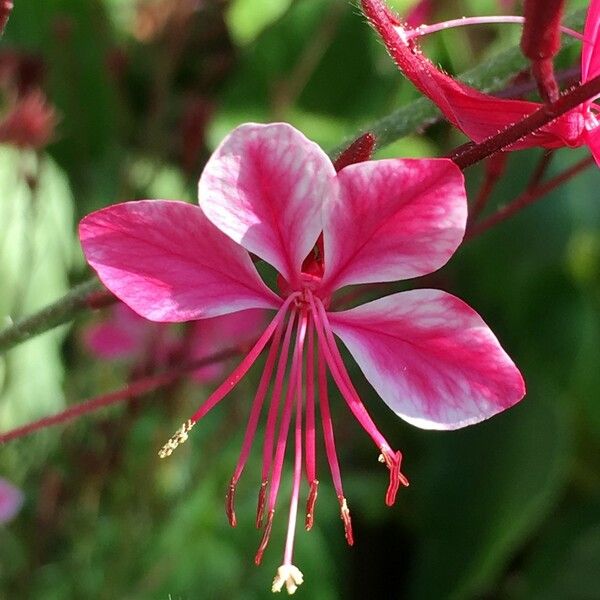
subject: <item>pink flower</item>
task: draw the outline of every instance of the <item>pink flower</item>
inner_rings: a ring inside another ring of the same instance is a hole
[[[414,32],[408,31],[381,0],[362,0],[363,11],[382,38],[391,56],[408,79],[425,95],[435,103],[447,119],[475,142],[480,142],[536,111],[541,107],[540,103],[521,100],[501,99],[481,92],[447,75],[438,69],[419,51],[414,40],[418,35],[418,29]],[[511,146],[512,150],[540,146],[546,148],[572,147],[588,145],[598,164],[600,164],[600,129],[594,102],[590,100]],[[597,48],[600,22],[600,0],[592,0],[587,14],[582,55],[582,84],[600,74],[600,52]]]
[[[244,348],[255,341],[264,328],[265,322],[263,311],[252,309],[194,322],[188,336],[181,330],[177,331],[170,325],[151,322],[136,313],[123,303],[119,302],[102,321],[90,325],[84,332],[84,342],[89,351],[102,360],[125,360],[135,363],[152,365],[153,370],[164,369],[176,360],[199,361],[210,356],[234,347]],[[224,362],[218,362],[193,371],[192,378],[201,383],[213,381],[223,374]]]
[[[255,561],[259,564],[271,531],[290,424],[294,417],[295,456],[287,539],[283,562],[272,588],[278,592],[285,583],[290,594],[301,581],[301,574],[291,563],[303,459],[308,485],[306,528],[311,528],[318,486],[315,450],[316,409],[319,405],[325,449],[348,542],[353,543],[350,517],[342,485],[329,406],[327,376],[329,372],[354,416],[376,444],[380,460],[391,472],[385,503],[393,504],[399,486],[409,484],[400,470],[402,455],[391,447],[371,419],[346,370],[335,336],[342,340],[373,387],[396,415],[421,428],[451,430],[482,421],[518,402],[524,394],[523,378],[483,320],[461,300],[445,292],[425,289],[397,293],[343,312],[328,311],[333,294],[343,286],[412,278],[435,271],[446,263],[463,239],[467,210],[463,177],[459,169],[448,159],[394,159],[350,164],[337,173],[325,153],[291,126],[244,124],[225,139],[208,162],[199,182],[200,207],[174,201],[138,201],[111,206],[83,218],[79,232],[86,258],[106,286],[140,315],[155,321],[182,321],[207,318],[251,308],[275,309],[276,314],[250,353],[160,451],[164,458],[188,437],[189,430],[235,386],[271,341],[228,496],[227,511],[232,526],[236,524],[233,493],[245,466],[271,379],[273,383],[266,423],[257,525],[267,522]],[[279,272],[279,293],[275,293],[260,278],[248,254],[252,252]],[[284,393],[285,372],[289,370],[289,383]]]
[[[20,509],[23,502],[23,495],[20,490],[19,490],[4,479],[0,477],[0,524],[7,522],[13,519]]]

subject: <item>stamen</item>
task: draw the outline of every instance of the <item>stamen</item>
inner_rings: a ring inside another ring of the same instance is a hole
[[[306,313],[303,313],[299,322],[290,372],[289,380],[280,426],[273,465],[271,482],[268,503],[269,510],[274,509],[281,478],[284,457],[285,453],[294,397],[296,392],[297,378],[302,376],[302,359],[307,323],[307,318]]]
[[[357,420],[374,441],[378,448],[388,445],[385,439],[374,424],[365,408],[348,375],[333,336],[324,308],[319,300],[310,293],[309,297],[319,341],[319,347],[323,354],[334,380],[350,409]]]
[[[269,478],[273,457],[273,451],[277,416],[279,409],[290,347],[293,328],[297,314],[296,310],[293,310],[288,322],[279,358],[275,380],[271,397],[271,402],[268,413],[263,445],[263,456],[262,481],[266,482]]]
[[[344,526],[345,537],[349,546],[353,546],[354,543],[352,526],[350,512],[348,507],[347,502],[344,496],[341,495],[337,497],[340,504],[340,516]]]
[[[394,504],[396,493],[400,484],[408,485],[408,481],[400,472],[401,452],[393,453],[388,443],[376,427],[361,401],[346,370],[340,353],[337,347],[327,315],[322,303],[311,294],[309,298],[313,310],[318,310],[318,317],[315,313],[315,323],[319,340],[319,348],[323,350],[327,363],[336,383],[353,414],[382,451],[383,460],[390,471],[390,481],[386,495],[386,505]]]
[[[313,502],[310,510],[308,501],[307,503],[306,527],[308,531],[312,525],[312,515],[316,498],[316,489],[314,494],[314,498],[311,500],[311,496],[313,493],[313,484],[317,481],[316,474],[315,409],[314,382],[314,324],[311,318],[309,320],[307,347],[306,372],[306,397],[305,420],[306,418],[305,441],[306,476],[308,482],[311,487],[311,493],[308,498]],[[311,514],[309,526],[309,513]]]
[[[284,322],[283,318],[277,327],[273,340],[271,344],[265,365],[254,400],[245,433],[239,458],[231,480],[226,498],[226,510],[229,521],[232,527],[236,527],[236,520],[234,504],[235,490],[237,484],[242,474],[248,459],[258,424],[264,401],[273,371],[276,358],[279,351],[280,344],[283,331]]]
[[[278,568],[277,573],[273,581],[272,588],[272,593],[277,593],[281,591],[285,583],[286,589],[289,595],[293,595],[297,589],[303,582],[303,574],[298,568],[291,564],[289,565],[283,565]]]
[[[316,480],[311,481],[309,494],[307,499],[306,508],[305,527],[306,531],[310,531],[314,523],[314,516],[315,506],[318,494],[318,489],[319,481],[315,479]]]
[[[272,529],[273,521],[275,510],[273,509],[269,511],[265,527],[261,541],[254,560],[255,564],[258,566],[261,562],[269,541]]]
[[[402,456],[401,451],[394,452],[388,447],[381,447],[381,453],[378,460],[386,465],[390,472],[390,480],[385,501],[388,506],[392,506],[395,502],[397,492],[401,484],[407,488],[409,485],[409,481],[400,471]]]
[[[235,501],[236,484],[237,482],[232,479],[229,485],[228,491],[226,495],[226,511],[227,517],[231,527],[236,527],[237,521],[234,505]]]
[[[260,487],[258,497],[257,507],[256,522],[256,528],[259,529],[262,527],[262,523],[264,514],[264,510],[266,499],[266,495],[268,483],[268,480],[263,480]]]
[[[188,434],[189,432],[195,424],[191,419],[186,420],[161,449],[158,454],[161,459],[170,456],[177,447],[185,442],[188,438]]]
[[[291,565],[293,554],[293,547],[297,515],[300,485],[302,474],[302,376],[301,372],[302,368],[301,364],[303,357],[302,352],[296,357],[300,364],[297,368],[297,380],[289,383],[295,387],[296,399],[295,434],[295,450],[293,480],[292,492],[290,502],[290,508],[288,522],[288,526],[284,556],[284,565]]]

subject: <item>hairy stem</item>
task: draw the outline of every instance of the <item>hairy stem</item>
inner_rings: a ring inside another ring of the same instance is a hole
[[[381,148],[405,136],[421,130],[437,121],[442,113],[426,98],[419,99],[364,127],[358,133],[354,133],[330,153],[330,156],[337,156],[353,141],[362,133],[369,132],[375,135],[377,142],[377,147]],[[528,67],[528,62],[521,52],[520,47],[516,46],[500,53],[458,76],[458,79],[486,93],[494,92],[502,89],[514,76]],[[585,21],[585,11],[576,11],[567,17],[563,23],[568,27],[574,29],[582,29]],[[564,37],[561,50],[566,50],[579,42],[572,37]]]
[[[33,337],[60,325],[67,323],[73,319],[80,313],[92,308],[99,308],[104,305],[115,301],[114,297],[103,291],[97,279],[93,278],[73,288],[64,296],[52,304],[29,316],[16,321],[0,332],[0,355],[15,346]]]
[[[469,167],[501,150],[506,148],[533,132],[548,124],[562,115],[600,94],[600,75],[559,97],[555,102],[543,105],[529,116],[515,123],[496,135],[489,138],[478,144],[473,144],[462,147],[449,157],[462,169]]]

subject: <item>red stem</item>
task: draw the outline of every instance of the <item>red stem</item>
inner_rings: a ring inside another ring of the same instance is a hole
[[[63,411],[0,434],[0,444],[25,436],[41,429],[63,423],[83,415],[134,397],[139,396],[171,384],[183,375],[202,367],[228,359],[239,354],[239,349],[228,349],[184,366],[173,369],[160,374],[142,378],[132,382],[125,388],[89,399],[69,407]]]
[[[544,126],[583,103],[600,94],[600,74],[594,78],[559,97],[557,101],[543,106],[527,117],[515,123],[496,135],[489,138],[480,143],[461,147],[449,157],[463,170],[507,147]]]
[[[545,183],[532,188],[529,187],[511,202],[486,219],[475,224],[467,230],[465,237],[465,241],[469,240],[479,235],[499,223],[509,218],[525,207],[531,204],[546,194],[567,181],[594,163],[593,157],[588,157],[574,165],[560,174],[552,178]]]

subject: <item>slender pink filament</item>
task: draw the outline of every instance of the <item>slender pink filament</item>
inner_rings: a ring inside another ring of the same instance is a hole
[[[271,403],[269,408],[263,446],[263,457],[262,480],[266,481],[269,475],[272,462],[276,423],[287,365],[292,333],[297,314],[295,308],[289,319],[286,330],[278,363],[275,381],[271,398]]]
[[[302,474],[302,389],[301,366],[297,370],[297,376],[294,385],[296,393],[295,439],[295,453],[292,491],[290,505],[286,543],[284,552],[283,565],[292,565],[293,551],[298,505],[300,485]],[[298,360],[302,361],[302,352]]]
[[[307,345],[306,384],[306,422],[305,426],[306,448],[305,452],[306,456],[306,474],[309,486],[316,480],[316,455],[315,432],[315,409],[314,386],[314,324],[311,318],[309,322]]]
[[[236,519],[234,505],[235,487],[242,474],[248,459],[260,417],[262,408],[279,350],[285,322],[283,318],[279,323],[276,330],[272,341],[252,407],[239,458],[231,480],[229,490],[227,496],[227,514],[231,525],[236,527]]]
[[[296,337],[290,372],[290,376],[282,413],[272,472],[271,483],[269,491],[267,523],[255,558],[255,564],[260,564],[270,537],[277,496],[281,479],[281,476],[293,406],[293,401],[297,391],[297,381],[302,381],[302,365],[304,342],[307,324],[307,317],[304,311],[301,316]]]
[[[271,338],[275,330],[286,313],[289,306],[299,294],[297,292],[290,295],[285,301],[265,331],[250,351],[238,366],[226,380],[215,390],[191,418],[192,423],[196,423],[221,401],[239,382],[255,362],[266,345]]]
[[[336,450],[334,433],[329,404],[328,395],[326,369],[322,354],[321,346],[319,344],[317,357],[318,366],[319,402],[323,431],[324,442],[326,454],[330,469],[333,483],[337,496],[344,496],[340,469]]]
[[[465,26],[484,24],[524,24],[525,20],[524,16],[482,16],[478,17],[464,17],[446,21],[430,25],[422,25],[413,29],[407,29],[402,27],[395,28],[401,30],[401,34],[407,41],[411,39],[453,28]],[[565,26],[559,27],[563,33],[581,41],[585,41],[582,34]]]
[[[408,479],[400,472],[402,457],[401,452],[394,452],[380,432],[379,432],[359,397],[346,370],[340,353],[334,338],[332,330],[324,307],[319,298],[315,301],[311,293],[310,299],[312,307],[316,305],[318,311],[318,317],[315,321],[318,334],[327,338],[322,346],[324,350],[326,359],[338,386],[354,415],[378,446],[381,452],[381,459],[389,470],[390,479],[385,501],[389,507],[394,504],[397,491],[401,485],[409,486]],[[340,387],[339,378],[343,381],[344,388]]]
[[[275,458],[273,463],[271,483],[269,492],[268,509],[270,511],[275,509],[276,500],[281,479],[282,469],[293,405],[293,401],[296,391],[296,378],[301,377],[302,369],[302,360],[307,323],[307,314],[304,312],[301,317],[298,329],[290,373],[289,382],[284,407],[281,417],[279,433],[276,445]]]
[[[322,315],[319,311],[322,307],[321,302],[310,293],[309,298],[315,322],[319,344],[335,382],[354,416],[371,438],[379,449],[384,447],[389,449],[389,445],[368,414],[357,393],[354,389],[338,351],[338,357],[333,354],[338,350],[334,340],[333,347],[329,346],[330,342],[326,336],[330,333],[328,329],[328,324],[324,319],[324,308]]]

